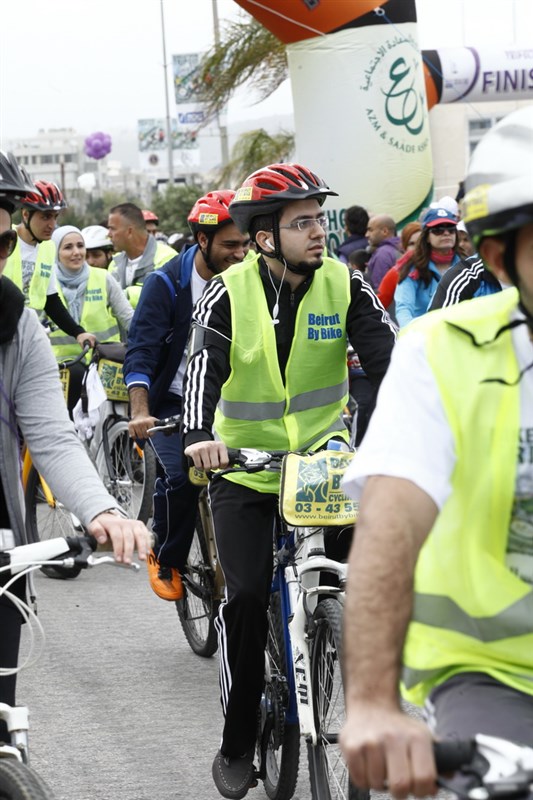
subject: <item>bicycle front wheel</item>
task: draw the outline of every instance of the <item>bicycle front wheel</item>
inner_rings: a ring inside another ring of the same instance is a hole
[[[25,490],[26,524],[29,541],[41,541],[56,537],[79,536],[83,529],[80,523],[52,493],[47,485],[43,480],[33,464],[29,472]],[[68,579],[76,578],[81,573],[81,567],[74,566],[70,567],[44,566],[40,568],[49,578]]]
[[[300,745],[300,735],[299,724],[290,724],[285,721],[286,712],[289,702],[289,686],[287,678],[284,631],[279,592],[271,594],[268,621],[269,626],[266,653],[269,674],[265,681],[264,693],[261,704],[260,731],[258,746],[260,757],[264,756],[265,776],[263,780],[265,791],[270,800],[289,800],[293,797],[298,777]]]
[[[347,767],[342,756],[338,739],[345,717],[345,707],[343,677],[341,668],[342,658],[342,607],[338,600],[329,598],[319,603],[314,614],[316,632],[311,653],[311,692],[313,699],[314,719],[318,737],[316,745],[308,742],[308,755],[312,800],[367,800],[370,796],[369,792],[357,789],[350,781]]]
[[[215,596],[215,577],[213,568],[210,563],[203,525],[199,512],[187,563],[186,571],[183,579],[184,597],[176,602],[177,610],[183,631],[188,643],[195,654],[207,658],[212,656],[217,650],[217,636],[214,623],[218,611],[219,601]]]
[[[152,514],[152,502],[156,473],[155,454],[150,446],[141,449],[129,435],[127,420],[121,419],[104,429],[102,446],[97,458],[97,468],[107,489],[121,506],[130,518],[147,522]]]
[[[54,800],[54,796],[43,780],[31,769],[26,765],[12,758],[0,758],[0,800]]]

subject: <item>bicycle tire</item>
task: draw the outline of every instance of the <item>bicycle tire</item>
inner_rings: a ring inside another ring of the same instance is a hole
[[[316,631],[311,650],[311,693],[313,700],[313,713],[318,736],[317,744],[308,741],[308,758],[312,800],[368,800],[371,793],[359,789],[352,784],[338,742],[338,737],[345,718],[344,684],[341,667],[342,661],[342,608],[338,599],[326,598],[319,603],[313,615]]]
[[[54,795],[44,781],[30,768],[26,765],[12,758],[0,758],[0,800],[54,800]]]
[[[70,512],[54,497],[52,506],[44,494],[40,475],[33,464],[29,471],[25,491],[26,527],[29,541],[41,541],[60,536],[77,536],[80,532]],[[81,567],[58,567],[44,565],[40,570],[50,578],[66,580],[75,578],[81,573]]]
[[[289,689],[286,672],[285,643],[279,591],[271,594],[268,615],[268,623],[269,627],[266,652],[271,672],[270,681],[266,681],[261,711],[262,719],[257,749],[260,756],[263,736],[265,706],[273,712],[273,722],[268,738],[266,752],[266,772],[263,782],[265,791],[270,800],[289,800],[293,797],[298,777],[300,748],[300,735],[299,724],[285,724],[285,711],[289,701]]]
[[[108,426],[104,425],[102,435],[102,442],[98,450],[96,461],[96,467],[107,489],[122,507],[129,517],[146,523],[152,514],[153,494],[156,475],[156,465],[155,454],[150,446],[140,450],[129,434],[127,419],[121,418]]]
[[[177,610],[183,632],[188,643],[195,654],[205,658],[212,657],[217,650],[218,646],[217,635],[214,624],[218,612],[219,600],[215,598],[215,586],[213,568],[210,563],[201,516],[199,512],[187,561],[187,566],[183,581],[184,591],[183,599],[176,601]]]

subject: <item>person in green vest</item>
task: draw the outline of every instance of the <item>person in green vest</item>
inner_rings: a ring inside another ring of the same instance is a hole
[[[337,194],[305,165],[275,164],[256,171],[245,180],[228,208],[241,233],[248,231],[257,251],[211,280],[194,310],[182,414],[185,453],[200,468],[218,468],[228,464],[227,447],[273,450],[315,450],[325,447],[330,438],[348,439],[342,414],[348,395],[346,340],[350,340],[375,388],[387,370],[396,330],[374,293],[358,271],[353,271],[336,259],[324,255],[328,219],[322,207],[327,197]],[[279,476],[274,473],[237,474],[210,484],[210,500],[219,557],[226,581],[226,596],[218,620],[220,652],[226,654],[220,663],[221,694],[225,720],[221,746],[213,762],[213,777],[218,791],[227,798],[244,798],[253,779],[253,756],[258,707],[262,691],[269,593],[272,575],[272,534],[279,493]]]
[[[138,302],[143,284],[147,276],[155,269],[159,268],[176,255],[175,250],[163,242],[159,241],[147,231],[145,221],[142,210],[133,203],[122,203],[112,208],[109,213],[108,226],[109,236],[114,246],[116,254],[109,266],[109,270],[114,276],[126,294],[134,309]]]
[[[507,115],[484,136],[472,155],[465,182],[464,221],[478,253],[507,290],[431,312],[412,323],[399,339],[367,433],[345,479],[345,491],[360,499],[360,514],[350,559],[345,618],[345,662],[347,719],[340,739],[355,785],[381,791],[386,785],[395,797],[424,796],[437,793],[432,739],[469,739],[478,733],[533,745],[533,105]],[[430,727],[401,711],[399,686],[406,700],[425,706]]]
[[[16,228],[18,240],[17,246],[8,260],[3,273],[23,292],[26,304],[42,315],[43,311],[49,319],[75,339],[81,347],[86,339],[93,345],[95,340],[93,335],[73,320],[59,297],[53,269],[55,258],[55,246],[51,239],[59,214],[67,205],[61,190],[55,183],[37,180],[34,185],[35,189],[22,200],[21,222]]]
[[[60,298],[74,320],[83,327],[92,330],[98,342],[120,342],[121,336],[125,339],[133,314],[133,310],[123,291],[113,277],[105,270],[90,266],[86,260],[86,246],[81,231],[73,225],[57,227],[52,236],[52,240],[58,250],[54,268]],[[56,359],[60,361],[71,356],[79,356],[79,346],[75,339],[64,331],[53,326],[49,336]],[[72,364],[70,372],[68,407],[71,412],[80,396],[81,384],[85,369],[84,364]]]

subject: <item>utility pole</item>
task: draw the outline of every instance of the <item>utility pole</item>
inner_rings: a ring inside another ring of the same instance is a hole
[[[221,122],[219,114],[217,112],[217,122],[219,130],[221,148],[222,168],[226,167],[229,162],[229,152],[227,128]],[[220,33],[218,13],[217,0],[212,0],[213,19],[214,29],[214,39],[217,47],[220,43]]]
[[[170,112],[168,87],[167,63],[165,33],[164,10],[164,0],[160,0],[161,20],[164,76],[166,113],[166,130],[167,140],[168,162],[168,177],[170,186],[174,184],[173,158],[172,139],[172,132]]]

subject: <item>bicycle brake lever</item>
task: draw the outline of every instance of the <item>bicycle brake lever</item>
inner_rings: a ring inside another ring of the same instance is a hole
[[[141,567],[138,563],[134,562],[128,563],[124,563],[116,561],[114,557],[110,556],[98,556],[90,555],[87,559],[87,566],[92,567],[97,566],[101,564],[109,564],[114,566],[128,569],[132,569],[135,571],[139,571]]]

